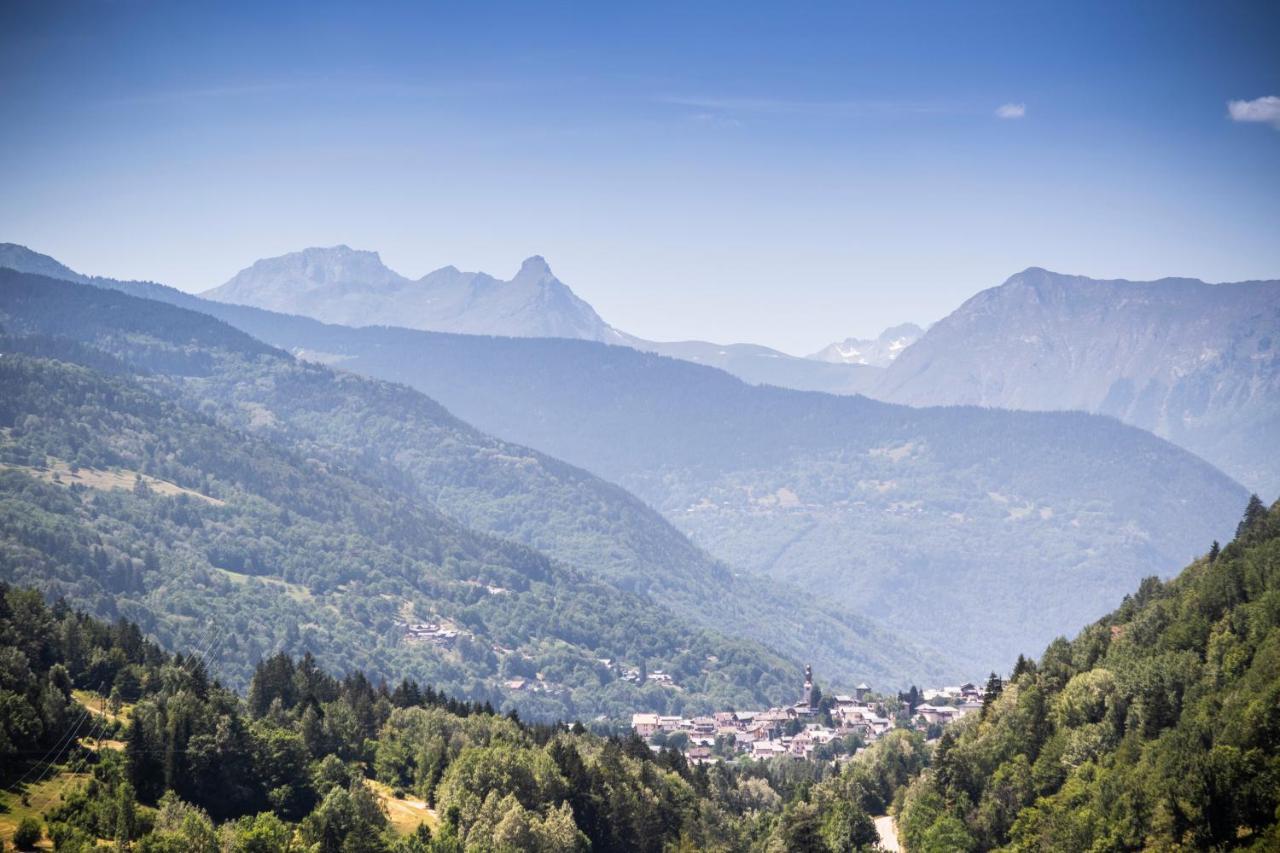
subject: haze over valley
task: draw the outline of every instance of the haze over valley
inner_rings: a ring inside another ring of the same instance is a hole
[[[1280,850],[1280,68],[1280,7],[1264,0],[1211,4],[578,4],[16,2],[0,3],[0,808],[0,853],[1038,853]]]
[[[89,278],[22,247],[7,245],[0,265],[47,273],[205,312],[302,358],[412,387],[497,439],[532,447],[593,473],[632,502],[627,514],[641,518],[653,508],[680,545],[642,545],[652,555],[679,552],[706,577],[740,575],[739,585],[756,605],[795,615],[791,588],[839,618],[896,634],[961,672],[986,669],[1098,615],[1142,578],[1192,558],[1205,541],[1226,535],[1249,491],[1213,466],[1147,432],[1084,414],[957,408],[909,409],[856,396],[803,393],[740,381],[715,369],[649,353],[652,346],[608,327],[535,257],[509,283],[478,273],[412,283],[381,266],[375,253],[316,249],[256,264],[209,293],[215,302],[156,285]],[[770,621],[725,617],[725,592],[675,579],[669,558],[600,558],[618,549],[618,540],[582,538],[600,524],[584,518],[559,537],[537,522],[546,507],[511,507],[510,485],[504,513],[476,512],[469,489],[457,481],[481,461],[445,468],[428,456],[410,467],[426,480],[439,508],[471,526],[516,538],[593,572],[622,573],[625,583],[696,619],[761,641],[776,636]],[[1254,394],[1225,393],[1194,413],[1202,419],[1223,405],[1222,419],[1259,427],[1235,440],[1256,448],[1275,398],[1276,356],[1258,343],[1280,324],[1280,284],[1261,283],[1217,289],[1249,329],[1244,348],[1206,363],[1218,372],[1239,363]],[[296,399],[274,382],[272,395],[237,380],[242,429],[297,423]],[[1111,314],[1131,312],[1172,360],[1165,375],[1185,373],[1182,354],[1193,344],[1153,331],[1160,323],[1174,331],[1178,314],[1124,301],[1124,285],[1113,285]],[[904,393],[899,366],[921,363],[913,353],[962,320],[948,317],[884,368],[793,359],[816,367],[876,373],[876,386]],[[365,452],[403,462],[439,439],[418,440],[402,417],[400,438],[370,441]],[[1085,325],[1075,328],[1075,349],[1114,352],[1132,324],[1093,328],[1099,340],[1087,346]],[[227,302],[229,297],[280,309],[293,295],[320,319],[341,312],[349,327]],[[577,340],[529,332],[570,326],[581,316],[596,319]],[[1034,270],[975,300],[998,299],[1028,278],[1056,283],[1058,277]],[[416,316],[434,331],[389,327],[378,319]],[[750,574],[785,585],[767,595],[754,594]],[[1003,615],[997,623],[972,618],[973,612],[995,606]],[[823,652],[822,664],[846,672],[842,655]],[[453,333],[476,327],[504,331],[504,337]],[[414,308],[449,302],[448,318]],[[1178,487],[1151,494],[1144,486],[1158,478]],[[1250,454],[1253,471],[1267,468],[1267,453]],[[1194,508],[1173,497],[1190,491],[1202,496]],[[1087,387],[1090,364],[1083,359],[1077,383]],[[1150,372],[1152,358],[1133,359]],[[368,405],[352,402],[353,417]]]

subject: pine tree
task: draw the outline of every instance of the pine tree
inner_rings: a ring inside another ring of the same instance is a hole
[[[992,672],[989,676],[984,692],[981,718],[985,718],[989,708],[1000,695],[1003,689],[1003,681],[996,673]]]
[[[1253,494],[1250,498],[1243,517],[1236,530],[1236,539],[1245,538],[1266,515],[1266,508],[1257,494]]]

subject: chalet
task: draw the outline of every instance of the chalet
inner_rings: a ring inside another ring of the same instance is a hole
[[[696,746],[686,751],[685,757],[688,762],[695,765],[712,763],[717,760],[713,755],[711,749],[706,746]]]
[[[758,740],[751,744],[751,754],[753,758],[764,759],[775,757],[787,754],[787,749],[781,742],[766,740]]]
[[[635,733],[641,737],[646,738],[650,737],[659,730],[659,715],[650,713],[634,713],[632,719],[632,728]]]
[[[689,730],[692,736],[714,737],[717,730],[717,722],[714,718],[702,716],[693,718],[688,722],[690,723]]]
[[[939,706],[925,703],[918,706],[916,710],[916,716],[928,724],[943,724],[951,722],[964,714],[963,710],[954,706]]]
[[[812,752],[814,748],[814,743],[808,732],[803,731],[793,737],[787,745],[787,751],[794,756],[803,758],[809,756]]]

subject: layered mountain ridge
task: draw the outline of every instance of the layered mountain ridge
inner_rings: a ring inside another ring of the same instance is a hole
[[[1196,279],[1164,279],[1157,281],[1097,280],[1032,268],[1011,277],[1002,285],[977,294],[931,328],[890,365],[869,393],[879,398],[914,405],[976,405],[1029,410],[1075,409],[1109,415],[1153,432],[1203,456],[1260,493],[1280,494],[1280,457],[1262,450],[1280,438],[1280,280],[1210,285]]]
[[[638,337],[612,327],[555,275],[542,256],[528,257],[511,280],[501,280],[482,272],[465,272],[449,265],[414,281],[386,267],[376,252],[358,251],[344,245],[311,249],[257,261],[224,284],[200,295],[210,300],[299,315],[346,326],[394,326],[429,331],[517,337],[560,337],[624,345],[722,369],[751,382],[835,393],[857,393],[870,385],[876,374],[860,365],[823,365],[764,346],[693,341],[658,342]],[[15,268],[67,277],[46,260]],[[24,263],[12,250],[8,266]]]
[[[1113,416],[1193,450],[1260,493],[1280,495],[1280,463],[1253,450],[1280,430],[1280,281],[1212,285],[1185,277],[1146,282],[1089,279],[1032,267],[973,297],[927,331],[908,323],[885,330],[877,339],[848,338],[802,358],[754,344],[646,340],[610,326],[551,273],[545,261],[535,255],[510,282],[446,267],[413,282],[384,267],[375,253],[338,248],[309,250],[257,263],[207,296],[351,326],[388,325],[458,333],[573,338],[618,344],[721,369],[752,383],[839,394],[860,394],[911,405],[977,405],[1026,410],[1072,409]]]
[[[1020,413],[967,408],[915,410],[871,400],[748,386],[717,370],[616,346],[561,339],[481,337],[378,327],[354,328],[205,300],[152,284],[95,282],[208,313],[288,351],[319,355],[345,369],[414,386],[491,434],[559,456],[638,495],[703,547],[733,566],[798,585],[833,607],[895,627],[926,647],[946,646],[970,672],[1037,645],[1097,615],[1139,577],[1173,570],[1210,539],[1225,535],[1248,493],[1212,467],[1163,441],[1105,418],[1069,413]],[[1195,493],[1202,499],[1194,513],[1180,496]],[[1147,489],[1157,478],[1167,489]],[[991,610],[1000,618],[974,618]]]
[[[568,337],[605,341],[613,339],[613,330],[589,306],[553,275],[544,258],[530,256],[510,280],[503,281],[481,272],[464,272],[448,265],[413,281],[386,267],[377,252],[359,251],[341,245],[328,248],[313,248],[256,262],[222,285],[201,294],[208,299],[303,315],[343,325],[389,325],[459,333],[543,337]]]
[[[204,411],[212,407],[222,422],[252,437],[361,472],[385,488],[410,495],[470,529],[537,548],[599,585],[656,605],[677,618],[673,625],[706,627],[727,638],[754,635],[793,660],[805,658],[841,680],[900,677],[903,672],[937,672],[945,667],[943,654],[923,655],[897,636],[866,620],[823,606],[785,584],[774,584],[768,598],[755,595],[760,579],[734,572],[703,553],[656,513],[624,490],[536,451],[489,437],[455,418],[435,402],[407,388],[299,362],[206,315],[149,299],[111,292],[117,289],[213,309],[278,317],[263,311],[208,302],[155,284],[94,280],[98,287],[71,287],[51,279],[0,269],[0,325],[11,333],[75,341],[109,353],[160,378]],[[597,681],[598,673],[580,672],[560,679],[576,686]],[[555,641],[537,628],[526,641],[551,651]],[[555,707],[550,697],[521,696],[521,707]],[[576,613],[580,600],[562,591],[558,606]],[[501,614],[505,600],[500,593],[488,602]],[[819,632],[808,639],[797,630],[803,624]],[[553,605],[546,613],[526,614],[525,618],[552,618]],[[588,705],[602,701],[598,698],[573,700]]]

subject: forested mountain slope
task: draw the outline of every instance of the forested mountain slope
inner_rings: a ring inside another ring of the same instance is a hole
[[[509,702],[539,716],[629,712],[633,707],[777,701],[793,692],[797,668],[760,648],[691,628],[651,602],[558,566],[532,550],[472,532],[369,478],[249,437],[144,388],[137,381],[58,360],[20,355],[25,339],[9,339],[0,363],[0,455],[0,573],[8,581],[37,586],[103,614],[131,617],[170,646],[216,647],[212,667],[234,684],[244,685],[254,660],[275,650],[308,651],[337,672],[360,667],[379,677],[426,677],[460,694]],[[672,670],[684,692],[626,684],[597,661],[603,657]],[[500,679],[540,674],[547,692],[503,695]],[[432,622],[457,633],[453,637],[410,637],[398,622]]]
[[[1054,640],[1037,664],[1021,659],[996,702],[943,735],[930,768],[909,788],[899,822],[908,849],[914,853],[1003,848],[1028,851],[1280,849],[1280,501],[1268,510],[1255,498],[1250,504],[1235,540],[1220,551],[1216,547],[1167,584],[1150,577],[1113,613],[1084,630],[1072,641]]]
[[[903,352],[868,393],[879,398],[916,405],[976,405],[1039,410],[1075,409],[1107,414],[1149,430],[1199,454],[1246,485],[1272,498],[1280,494],[1280,455],[1266,450],[1280,439],[1280,280],[1214,284],[1191,279],[1166,279],[1148,282],[1098,280],[1032,268],[972,297]]]
[[[675,750],[654,751],[638,737],[596,736],[579,726],[528,724],[407,679],[388,687],[357,671],[336,679],[309,657],[272,656],[256,666],[243,699],[209,677],[204,649],[171,656],[143,638],[138,626],[122,620],[110,626],[60,604],[47,606],[37,592],[0,585],[0,807],[0,843],[21,835],[19,850],[46,836],[60,852],[87,853],[110,843],[119,849],[287,853],[301,849],[332,853],[480,853],[495,851],[658,853],[671,850],[847,852],[870,849],[877,836],[866,808],[878,808],[925,756],[921,735],[901,730],[876,742],[841,772],[829,763],[793,759],[692,766]]]
[[[486,432],[541,449],[618,483],[654,506],[698,543],[731,564],[793,580],[825,599],[888,622],[928,646],[952,648],[970,668],[982,670],[1094,618],[1142,577],[1184,565],[1204,542],[1229,532],[1247,491],[1188,453],[1109,419],[1068,413],[1018,413],[962,408],[912,409],[865,400],[747,386],[723,373],[622,348],[568,340],[500,339],[381,328],[350,329],[243,307],[214,304],[156,284],[95,282],[206,311],[272,343],[370,375],[412,384]]]
[[[416,391],[298,362],[206,316],[104,290],[0,271],[0,321],[17,331],[74,336],[175,380],[163,388],[225,423],[310,457],[334,462],[410,499],[427,500],[470,526],[529,543],[618,588],[649,596],[691,623],[714,627],[721,633],[756,640],[794,660],[813,661],[825,674],[849,682],[870,678],[883,683],[945,671],[945,655],[925,656],[888,632],[862,620],[817,605],[784,584],[771,584],[768,596],[751,577],[736,577],[696,548],[652,510],[622,490],[573,467],[524,448],[497,441],[465,425]]]
[[[1022,413],[964,408],[913,409],[869,400],[745,385],[722,372],[617,347],[578,341],[486,338],[383,328],[352,329],[235,306],[216,306],[157,285],[113,284],[208,311],[271,343],[335,361],[347,369],[413,385],[488,432],[549,452],[618,483],[648,501],[699,544],[730,563],[796,582],[817,595],[890,624],[926,645],[947,647],[970,668],[990,669],[1008,656],[1091,620],[1142,577],[1184,564],[1204,542],[1228,533],[1248,492],[1211,466],[1162,440],[1106,418],[1076,413]]]

